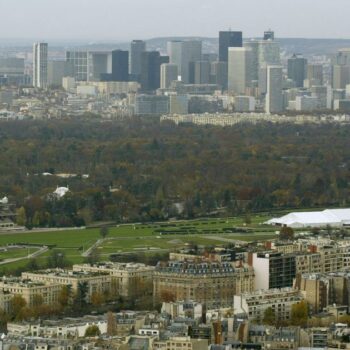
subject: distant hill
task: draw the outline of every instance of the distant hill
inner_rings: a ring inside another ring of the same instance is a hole
[[[301,53],[307,56],[325,54],[327,55],[334,54],[339,48],[350,47],[350,39],[319,39],[297,38],[277,38],[276,40],[280,42],[282,51],[284,51],[288,54],[297,53]],[[50,48],[53,50],[63,50],[72,48],[96,50],[129,49],[130,44],[129,42],[95,41],[90,43],[75,41],[70,41],[54,41],[50,42]],[[195,39],[203,41],[203,51],[207,53],[218,52],[218,38],[198,37],[162,37],[160,38],[154,38],[146,40],[148,50],[160,50],[164,55],[166,52],[167,42],[173,40],[184,40]],[[18,40],[0,39],[0,47],[3,51],[6,47],[19,48],[31,50],[32,43],[28,40]],[[244,39],[249,41],[249,38]]]

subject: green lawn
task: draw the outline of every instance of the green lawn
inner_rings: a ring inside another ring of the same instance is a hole
[[[163,223],[121,225],[109,228],[108,239],[98,248],[104,258],[110,254],[120,251],[122,252],[152,251],[152,248],[169,250],[182,247],[187,243],[192,242],[201,245],[226,245],[231,242],[226,240],[239,240],[246,241],[271,239],[275,237],[275,229],[261,224],[269,218],[265,216],[252,216],[250,225],[244,225],[244,218],[209,219]],[[76,264],[85,260],[81,255],[82,251],[93,245],[100,237],[98,228],[91,229],[69,230],[42,232],[35,232],[4,234],[0,235],[0,246],[23,243],[41,245],[48,245],[64,251],[69,261]],[[16,257],[25,257],[28,253],[27,249],[0,252],[0,259]],[[27,259],[0,266],[0,271],[7,269],[25,266]],[[49,251],[36,258],[39,262],[47,259]]]

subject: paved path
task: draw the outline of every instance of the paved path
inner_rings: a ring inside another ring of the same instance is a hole
[[[34,258],[48,251],[48,247],[46,246],[42,246],[41,248],[36,251],[28,255],[22,257],[5,259],[6,260],[0,261],[0,265],[2,265],[6,264],[23,260],[28,259]],[[23,248],[33,248],[33,246],[23,246]],[[38,247],[37,247],[35,248],[40,248]]]

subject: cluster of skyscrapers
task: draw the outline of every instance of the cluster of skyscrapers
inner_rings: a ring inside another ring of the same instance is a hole
[[[275,40],[274,32],[269,30],[259,39],[243,40],[242,31],[219,31],[218,52],[204,52],[202,40],[173,40],[168,42],[165,51],[147,50],[146,42],[142,40],[131,41],[129,50],[120,50],[102,51],[81,49],[66,51],[64,59],[58,60],[49,59],[47,43],[37,43],[33,44],[32,85],[37,88],[44,89],[62,86],[68,91],[88,94],[95,91],[119,94],[138,93],[133,100],[139,114],[178,114],[195,113],[188,106],[190,100],[200,105],[193,110],[208,112],[219,112],[223,111],[281,113],[285,111],[316,111],[328,109],[350,110],[350,49],[339,50],[330,62],[330,69],[327,77],[324,61],[310,64],[306,58],[299,54],[281,55],[280,43]],[[31,81],[25,73],[24,58],[0,58],[0,85],[27,85]],[[211,107],[213,97],[220,100],[216,109]]]

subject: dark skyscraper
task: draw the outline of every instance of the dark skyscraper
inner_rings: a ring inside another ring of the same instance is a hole
[[[243,44],[242,33],[241,31],[220,31],[219,34],[219,61],[223,62],[227,62],[228,60],[228,48],[231,47],[242,47]]]
[[[144,91],[152,91],[160,88],[160,68],[161,64],[165,63],[169,63],[169,56],[160,56],[160,53],[157,51],[150,51],[148,52],[143,52],[141,56],[141,75],[140,79],[141,85],[141,89]]]
[[[264,36],[263,40],[274,40],[274,32],[270,30],[264,32]]]
[[[140,78],[141,70],[141,59],[142,53],[146,51],[146,44],[144,41],[140,40],[133,40],[131,43],[130,47],[129,68],[129,72],[131,76],[131,80],[136,80],[137,82]]]
[[[295,82],[297,88],[298,87],[303,87],[304,81],[305,78],[306,80],[307,72],[307,59],[304,58],[298,55],[294,54],[289,60],[288,58],[288,78],[291,79]]]
[[[113,51],[112,52],[112,81],[128,81],[129,79],[129,51],[115,50]]]

